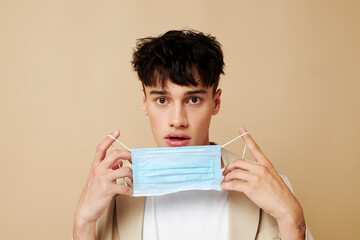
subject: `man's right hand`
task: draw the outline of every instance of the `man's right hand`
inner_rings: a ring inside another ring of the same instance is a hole
[[[81,195],[76,210],[74,220],[74,227],[73,231],[74,239],[95,239],[96,222],[103,214],[109,205],[113,197],[117,194],[132,195],[134,190],[126,185],[121,185],[116,183],[116,179],[127,177],[132,180],[132,169],[128,167],[122,167],[123,164],[121,160],[129,160],[131,163],[131,152],[126,150],[113,150],[107,156],[106,153],[107,149],[112,145],[115,140],[108,135],[97,147],[95,157],[92,164],[89,176]],[[118,131],[114,131],[111,135],[115,138],[119,138],[120,132]]]

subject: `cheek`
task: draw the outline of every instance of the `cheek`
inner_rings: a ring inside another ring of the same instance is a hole
[[[161,126],[161,118],[158,116],[160,115],[152,114],[147,115],[149,116],[150,123],[153,128],[157,128],[157,127]]]
[[[166,123],[166,118],[164,114],[164,113],[158,111],[154,111],[154,109],[148,108],[148,115],[153,134],[155,137],[160,134],[160,136],[163,132],[163,128],[168,125]]]
[[[208,131],[212,115],[212,113],[209,108],[203,108],[205,109],[201,109],[201,111],[196,111],[192,114],[191,115],[191,121],[194,128],[195,129],[197,129],[199,133],[201,132]]]

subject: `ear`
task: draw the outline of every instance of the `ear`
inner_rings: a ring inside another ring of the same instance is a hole
[[[146,96],[144,90],[145,89],[141,89],[140,91],[142,96],[142,103],[141,101],[142,105],[142,109],[145,115],[148,115],[146,104]]]
[[[221,103],[221,97],[220,99],[222,91],[221,89],[218,89],[215,94],[214,97],[214,107],[212,115],[216,115],[219,112]]]

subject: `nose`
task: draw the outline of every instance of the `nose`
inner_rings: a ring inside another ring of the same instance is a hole
[[[188,125],[188,123],[186,111],[184,108],[186,106],[184,106],[180,103],[175,103],[170,111],[169,121],[169,125],[170,127],[179,128],[186,128]]]

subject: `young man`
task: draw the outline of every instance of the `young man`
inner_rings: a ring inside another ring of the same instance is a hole
[[[301,206],[290,190],[291,186],[285,176],[280,176],[249,134],[242,137],[256,162],[246,161],[227,151],[222,149],[221,156],[223,172],[222,191],[204,191],[198,190],[178,192],[162,196],[140,197],[132,197],[133,191],[130,180],[125,184],[117,184],[117,179],[132,179],[132,169],[122,161],[127,160],[131,163],[131,151],[115,150],[106,155],[107,150],[120,135],[119,131],[115,131],[98,146],[87,183],[82,193],[76,210],[74,222],[74,239],[145,239],[279,239],[313,239],[307,230]],[[223,71],[224,64],[221,46],[214,37],[193,31],[170,31],[158,37],[139,39],[132,63],[143,85],[142,107],[144,112],[149,118],[153,134],[158,147],[173,147],[207,145],[211,144],[209,138],[209,129],[211,117],[219,112],[222,92],[218,87],[219,78]],[[239,134],[245,133],[247,129],[240,127]]]

